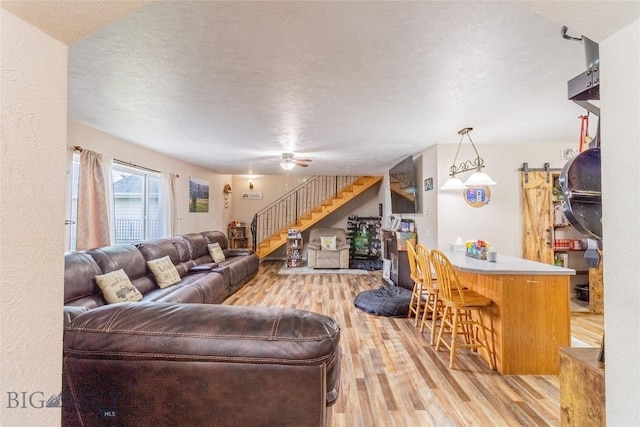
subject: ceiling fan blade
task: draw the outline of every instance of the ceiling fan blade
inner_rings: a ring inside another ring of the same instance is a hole
[[[309,165],[300,161],[297,161],[296,159],[295,163],[297,166],[304,167],[308,167]]]
[[[312,160],[310,159],[295,159],[296,161],[301,162],[312,162]]]

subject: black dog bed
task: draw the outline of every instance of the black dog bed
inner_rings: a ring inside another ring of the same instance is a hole
[[[356,307],[368,313],[380,316],[391,317],[407,317],[412,292],[410,290],[396,286],[385,285],[378,289],[370,290],[362,292],[355,297],[354,303]]]

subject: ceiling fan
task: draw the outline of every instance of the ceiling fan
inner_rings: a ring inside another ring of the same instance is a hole
[[[285,170],[288,171],[292,170],[296,165],[302,167],[309,167],[308,163],[313,161],[310,159],[296,159],[293,153],[282,153],[282,158],[280,162],[281,167]]]

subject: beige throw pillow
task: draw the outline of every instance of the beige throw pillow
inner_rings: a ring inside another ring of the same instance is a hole
[[[321,248],[325,250],[336,250],[336,236],[333,236],[329,237],[321,237]]]
[[[214,243],[212,244],[208,244],[208,247],[209,253],[214,262],[219,263],[223,261],[225,261],[225,256],[223,251],[219,244],[220,243]]]
[[[121,269],[105,274],[95,276],[95,280],[101,290],[106,301],[110,304],[131,301],[138,301],[142,300],[142,295],[139,291],[130,281],[123,269]]]
[[[159,287],[164,288],[172,285],[181,281],[181,278],[176,268],[168,255],[167,256],[153,260],[147,262],[149,268],[154,276]]]

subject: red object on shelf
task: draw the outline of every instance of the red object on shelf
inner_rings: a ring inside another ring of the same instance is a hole
[[[556,250],[571,250],[572,248],[572,243],[573,241],[569,239],[554,239],[553,248]]]

